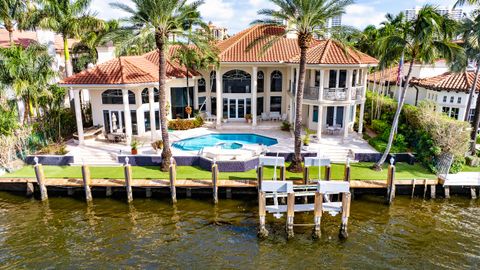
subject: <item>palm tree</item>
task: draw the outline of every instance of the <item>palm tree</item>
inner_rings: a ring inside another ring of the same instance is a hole
[[[45,47],[40,45],[31,45],[25,49],[23,47],[14,45],[8,48],[4,48],[0,49],[0,86],[7,87],[13,89],[18,98],[22,99],[25,107],[24,116],[24,121],[31,122],[33,115],[38,104],[38,100],[40,96],[44,95],[50,83],[57,75],[52,69],[53,58],[48,53]]]
[[[72,66],[70,56],[68,40],[70,38],[80,38],[81,34],[82,33],[103,28],[103,21],[94,17],[88,10],[91,0],[38,0],[40,6],[40,10],[36,14],[34,22],[43,28],[51,30],[61,35],[63,40],[65,67],[65,73],[66,77],[72,76]]]
[[[267,17],[264,19],[260,19],[253,22],[255,24],[259,24],[277,26],[284,26],[283,22],[287,23],[284,33],[293,33],[297,35],[298,39],[297,43],[300,50],[299,77],[297,92],[295,113],[296,115],[294,126],[294,156],[291,164],[287,170],[294,172],[302,172],[301,142],[302,112],[303,95],[305,83],[307,51],[312,43],[314,36],[324,37],[326,33],[326,28],[328,19],[344,14],[347,6],[353,3],[353,0],[270,0],[273,4],[277,6],[278,10],[270,9],[263,9],[257,12],[259,15]],[[266,36],[262,39],[271,39],[265,45],[264,50],[271,46],[276,42],[282,38],[282,36]]]
[[[457,0],[457,1],[454,6],[454,7],[461,6],[465,4],[475,5],[480,4],[480,0]]]
[[[8,31],[9,35],[9,39],[10,43],[13,43],[13,31],[15,30],[15,26],[21,25],[22,20],[25,19],[26,14],[27,10],[27,2],[24,0],[0,0],[0,22],[2,22],[2,26]]]
[[[443,57],[451,63],[455,56],[461,53],[461,48],[450,40],[454,33],[445,33],[444,30],[452,31],[452,29],[443,27],[445,24],[445,20],[451,20],[446,17],[440,15],[434,7],[427,5],[420,10],[416,19],[412,21],[406,22],[405,27],[392,32],[378,40],[379,50],[382,54],[380,64],[383,65],[394,62],[402,58],[406,59],[410,62],[405,81],[400,91],[396,112],[393,120],[388,142],[387,146],[380,160],[374,165],[374,169],[380,170],[390,151],[398,125],[400,114],[404,104],[405,100],[406,91],[409,86],[414,62],[431,63],[436,59]]]
[[[111,5],[124,11],[132,15],[126,20],[132,25],[137,26],[138,30],[137,35],[150,38],[154,38],[159,55],[159,108],[161,131],[164,147],[161,155],[162,159],[161,168],[162,171],[167,171],[169,167],[172,155],[169,142],[166,98],[166,52],[170,42],[169,38],[186,38],[192,41],[198,48],[202,48],[206,45],[202,42],[203,36],[185,30],[184,23],[188,20],[193,21],[193,25],[200,24],[200,20],[198,8],[204,1],[197,1],[187,4],[187,0],[133,0],[134,8],[121,3],[112,3]]]
[[[181,66],[185,67],[186,72],[187,76],[186,75],[187,97],[187,107],[191,106],[190,102],[189,89],[189,78],[188,74],[190,74],[189,71],[194,69],[196,65],[199,61],[199,56],[194,48],[190,47],[187,45],[180,45],[180,48],[178,48],[172,57],[172,59],[175,59]],[[190,118],[190,114],[188,112],[188,118]]]

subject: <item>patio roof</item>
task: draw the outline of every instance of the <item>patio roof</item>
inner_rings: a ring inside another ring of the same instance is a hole
[[[475,77],[475,71],[467,71],[466,72],[458,73],[448,72],[441,75],[435,76],[430,78],[422,79],[416,79],[412,80],[412,84],[418,86],[431,90],[442,91],[456,91],[469,93],[474,81]],[[480,86],[480,80],[477,81],[476,92],[479,92]]]

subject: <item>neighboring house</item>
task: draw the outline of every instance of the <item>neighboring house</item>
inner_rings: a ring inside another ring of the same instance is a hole
[[[434,102],[438,111],[441,111],[451,117],[460,120],[464,120],[465,114],[468,113],[468,121],[473,121],[473,117],[475,112],[476,102],[480,88],[480,81],[477,81],[476,92],[473,97],[470,111],[466,112],[469,94],[474,81],[475,73],[474,71],[466,71],[468,72],[456,73],[448,72],[440,75],[424,79],[417,79],[412,81],[412,83],[418,90],[420,98],[419,100],[426,100]]]
[[[398,65],[386,69],[369,74],[368,79],[369,85],[369,89],[382,93],[398,100],[399,96],[399,86],[397,81],[398,75]],[[421,79],[427,78],[443,74],[449,71],[449,68],[445,60],[439,60],[432,64],[426,64],[414,63],[412,71],[412,78]],[[405,101],[406,104],[417,105],[419,101],[425,98],[418,90],[415,86],[411,85],[407,90]],[[403,67],[402,74],[403,80],[404,80],[409,67],[411,63],[405,63]]]
[[[216,116],[216,126],[221,129],[224,118],[228,123],[245,122],[245,116],[252,113],[252,128],[268,114],[293,122],[295,115],[295,91],[298,80],[298,66],[300,54],[296,37],[285,37],[262,54],[261,44],[254,46],[250,51],[246,51],[247,46],[253,41],[267,34],[280,34],[284,32],[284,27],[273,27],[253,26],[217,44],[221,63],[219,69],[196,71],[186,75],[185,69],[171,60],[167,61],[167,84],[168,118],[185,118],[185,108],[189,96],[192,107]],[[158,98],[158,52],[154,51],[141,56],[120,57],[79,73],[62,81],[61,85],[74,90],[77,109],[79,105],[78,97],[81,90],[90,92],[94,125],[102,125],[106,133],[117,132],[125,132],[130,139],[132,135],[142,135],[154,128],[159,130]],[[317,131],[319,135],[333,128],[345,137],[352,131],[357,112],[359,112],[359,133],[363,132],[362,127],[368,69],[377,65],[377,60],[356,50],[345,48],[333,40],[314,40],[307,54],[307,69],[304,99],[302,107],[304,124],[309,128]],[[77,114],[77,126],[80,131],[79,140],[83,143],[83,126],[80,118]],[[186,88],[186,76],[190,76],[190,90]],[[167,54],[171,56],[177,47],[172,46]]]

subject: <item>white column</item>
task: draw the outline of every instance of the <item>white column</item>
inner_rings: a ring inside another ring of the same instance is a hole
[[[353,69],[348,69],[350,70],[347,70],[346,88],[346,100],[352,100],[352,85],[353,73]]]
[[[156,137],[156,124],[155,119],[154,100],[154,89],[153,87],[148,89],[149,107],[149,113],[151,132],[151,138],[152,142],[155,141]]]
[[[325,75],[325,70],[321,69],[320,71],[320,75],[319,92],[319,99],[317,100],[322,101],[323,99],[324,91]]]
[[[310,78],[309,87],[315,87],[315,76],[316,70],[314,69],[310,69]]]
[[[345,106],[344,107],[344,113],[343,126],[344,132],[343,137],[346,138],[348,137],[349,123],[350,107],[351,106],[347,105]]]
[[[79,144],[82,145],[84,144],[84,136],[82,118],[81,112],[80,95],[80,90],[78,89],[73,90],[70,87],[70,91],[73,91],[74,95],[75,116],[76,117],[77,131]]]
[[[252,125],[254,128],[257,124],[257,86],[258,88],[257,81],[257,77],[258,69],[255,65],[252,69],[252,77],[251,75],[252,81],[251,80],[252,88],[252,92],[251,107],[252,121]]]
[[[358,133],[361,134],[363,133],[363,125],[364,113],[364,109],[365,105],[363,101],[360,105],[359,121],[358,126]]]
[[[128,89],[122,89],[122,93],[124,109],[124,118],[125,124],[124,122],[126,134],[126,145],[130,145],[132,137],[132,129],[131,116],[129,100],[128,93]]]
[[[222,77],[220,71],[220,69],[217,69],[216,72],[216,95],[217,105],[216,103],[217,110],[216,114],[217,118],[217,121],[216,126],[219,127],[221,126],[223,115],[223,106],[222,91],[223,93],[222,84]]]
[[[196,77],[193,77],[193,108],[197,110],[200,108],[198,107],[202,104],[198,104],[198,95],[199,97],[198,90],[198,85]]]
[[[319,106],[318,107],[318,114],[317,131],[317,135],[319,142],[321,139],[322,135],[323,117],[323,106],[321,105]]]

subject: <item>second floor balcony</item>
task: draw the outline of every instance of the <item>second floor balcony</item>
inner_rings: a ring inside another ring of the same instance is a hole
[[[350,91],[350,99],[349,97],[347,88],[325,88],[321,91],[320,87],[306,87],[304,91],[304,100],[316,101],[320,100],[319,98],[321,94],[322,100],[329,101],[339,101],[356,100],[360,100],[363,98],[364,90],[364,86],[358,86],[356,87],[352,87]]]

